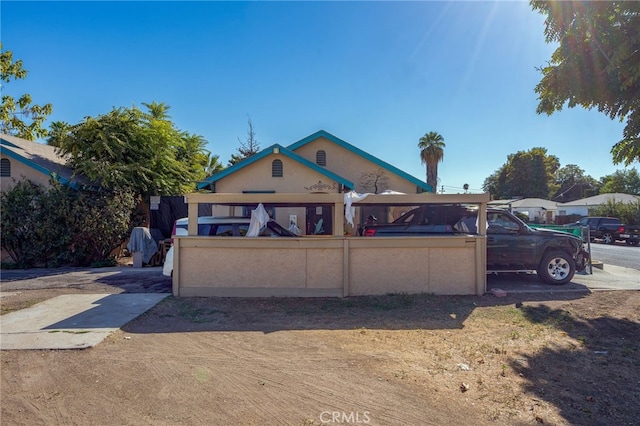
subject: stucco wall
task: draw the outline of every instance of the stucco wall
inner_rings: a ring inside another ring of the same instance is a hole
[[[558,213],[562,212],[562,215],[573,215],[588,216],[589,214],[589,207],[587,206],[558,206]]]
[[[2,154],[1,158],[6,158],[10,161],[11,167],[11,177],[3,177],[0,179],[1,183],[1,190],[6,191],[15,185],[12,178],[18,181],[22,180],[23,176],[35,183],[48,186],[49,182],[49,175],[39,172],[33,168],[27,166],[19,161],[6,156]]]
[[[174,242],[179,262],[174,264],[174,292],[175,296],[339,296],[380,295],[390,293],[428,293],[444,295],[481,294],[485,292],[486,280],[483,258],[476,255],[476,247],[482,247],[482,237],[404,238],[326,238],[272,239],[181,237]]]
[[[340,242],[323,239],[276,239],[183,237],[178,239],[179,248],[175,251],[179,259],[179,270],[174,270],[174,295],[183,296],[341,296],[343,292],[342,265],[343,246]]]
[[[323,149],[326,153],[326,168],[331,171],[352,181],[356,186],[355,190],[359,192],[372,192],[371,188],[362,188],[362,173],[370,173],[375,172],[381,167],[376,164],[320,136],[319,138],[295,150],[297,154],[314,163],[316,162],[316,152]],[[384,176],[388,178],[388,189],[409,194],[416,193],[416,185],[386,170]]]
[[[470,294],[482,295],[486,290],[486,235],[458,235],[415,237],[344,237],[343,232],[345,206],[343,194],[188,194],[186,198],[189,205],[189,236],[174,238],[174,252],[173,294],[178,296],[345,296],[396,293]],[[250,204],[258,202],[294,207],[302,205],[333,205],[334,232],[333,236],[290,238],[226,238],[197,236],[197,216],[199,203],[227,204],[231,203]],[[461,194],[441,195],[425,193],[408,195],[371,195],[358,204],[418,205],[425,203],[477,203],[479,222],[485,223],[488,194]]]
[[[285,155],[273,153],[217,181],[214,188],[217,193],[241,193],[245,191],[275,191],[279,193],[306,193],[319,192],[338,193],[340,189],[338,183],[290,158]],[[363,173],[375,173],[379,170],[380,166],[324,138],[321,137],[299,148],[294,152],[315,164],[317,150],[325,150],[327,163],[326,169],[353,182],[356,192],[374,192],[372,187],[367,188],[363,186]],[[416,185],[389,171],[384,169],[384,177],[388,179],[385,189],[389,189],[410,194],[416,193]],[[283,177],[272,177],[272,161],[279,158],[283,164]],[[317,188],[320,183],[322,188]]]
[[[394,293],[470,294],[483,293],[486,282],[483,257],[476,257],[476,248],[482,249],[484,238],[478,237],[452,236],[454,237],[396,237],[374,238],[353,238],[349,240],[349,295],[369,295]]]
[[[278,193],[299,193],[318,192],[310,188],[319,181],[334,189],[322,192],[339,192],[338,183],[286,156],[281,154],[271,154],[266,157],[255,162],[236,172],[217,181],[216,188],[216,193],[241,193],[245,191],[274,191]],[[272,177],[272,163],[276,158],[283,162],[283,177]]]

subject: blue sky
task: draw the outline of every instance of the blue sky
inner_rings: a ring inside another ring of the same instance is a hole
[[[7,94],[31,93],[35,103],[53,103],[54,111],[49,121],[77,122],[121,106],[128,107],[156,101],[171,105],[169,113],[178,128],[204,136],[209,151],[219,155],[224,165],[247,136],[247,120],[249,116],[261,148],[277,143],[288,145],[322,129],[425,181],[425,169],[419,160],[418,140],[428,131],[438,131],[446,142],[444,160],[439,167],[440,187],[447,193],[461,192],[466,182],[474,192],[480,192],[484,179],[505,163],[509,154],[541,146],[560,159],[561,165],[576,164],[597,179],[624,167],[612,164],[609,150],[622,136],[623,124],[594,111],[566,109],[551,116],[536,115],[537,97],[533,90],[540,79],[538,68],[546,63],[555,47],[544,42],[544,17],[532,11],[527,2],[486,1],[412,2],[13,2],[3,0],[0,6],[2,49],[11,50],[30,73],[25,80],[7,84],[2,91]]]

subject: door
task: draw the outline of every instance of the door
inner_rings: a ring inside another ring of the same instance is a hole
[[[306,235],[333,235],[332,222],[332,206],[322,205],[320,206],[306,207]]]
[[[488,228],[487,229],[487,269],[492,270],[518,270],[535,268],[535,252],[536,248],[535,237],[521,227],[519,223],[514,220],[508,215],[501,212],[492,212],[487,215]]]

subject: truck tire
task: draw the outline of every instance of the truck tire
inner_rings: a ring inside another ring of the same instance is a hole
[[[608,232],[604,232],[602,236],[603,243],[608,244],[612,244],[616,241],[615,240],[613,236],[612,233]]]
[[[549,284],[560,285],[568,283],[573,277],[576,271],[576,267],[573,258],[563,251],[555,250],[545,253],[537,269],[537,275],[542,281]]]

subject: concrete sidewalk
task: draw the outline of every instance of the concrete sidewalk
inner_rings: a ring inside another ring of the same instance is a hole
[[[93,347],[102,341],[110,334],[154,306],[170,294],[167,293],[122,293],[118,294],[74,294],[62,295],[37,304],[31,307],[0,316],[0,350],[47,349],[77,349]]]
[[[487,290],[489,294],[493,288],[503,290],[508,293],[577,292],[587,292],[607,290],[640,290],[640,270],[604,264],[603,269],[593,267],[593,274],[585,272],[576,273],[572,281],[564,285],[552,285],[543,283],[535,274],[511,274],[487,275]]]

